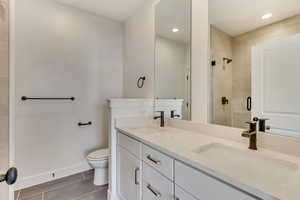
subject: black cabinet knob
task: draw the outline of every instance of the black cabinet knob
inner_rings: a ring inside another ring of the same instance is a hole
[[[8,185],[12,185],[13,184],[17,181],[18,173],[16,168],[10,168],[7,172],[6,174],[2,175],[0,175],[0,182],[4,182],[5,181]]]

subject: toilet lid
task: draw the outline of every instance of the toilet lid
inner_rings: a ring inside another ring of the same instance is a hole
[[[95,160],[108,159],[109,153],[109,149],[101,149],[96,151],[95,151],[89,154],[88,157],[90,159]]]

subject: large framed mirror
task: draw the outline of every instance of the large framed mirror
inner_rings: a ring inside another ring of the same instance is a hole
[[[299,77],[300,71],[300,0],[281,0],[277,1],[267,0],[262,1],[258,0],[247,1],[243,0],[209,0],[209,18],[211,26],[210,38],[211,56],[212,114],[212,123],[217,124],[242,128],[247,128],[245,122],[253,120],[259,120],[259,130],[276,134],[298,137],[300,137],[300,81]]]
[[[191,87],[190,80],[190,65],[191,55],[190,51],[191,45],[190,46],[191,24],[190,20],[191,12],[191,0],[160,0],[155,7],[155,84],[155,107],[156,111],[164,111],[166,117],[189,120],[191,115],[190,108],[190,91]]]

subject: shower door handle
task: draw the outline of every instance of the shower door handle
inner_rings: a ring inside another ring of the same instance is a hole
[[[252,98],[249,96],[247,99],[247,110],[250,111],[252,110]]]
[[[4,182],[4,181],[9,185],[11,185],[15,183],[17,179],[18,173],[16,168],[11,168],[6,172],[8,173],[0,175],[0,182]]]

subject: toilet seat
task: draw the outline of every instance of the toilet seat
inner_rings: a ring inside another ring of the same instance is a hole
[[[109,150],[108,148],[106,149],[101,149],[93,152],[88,155],[87,158],[90,160],[107,160],[109,155]]]

